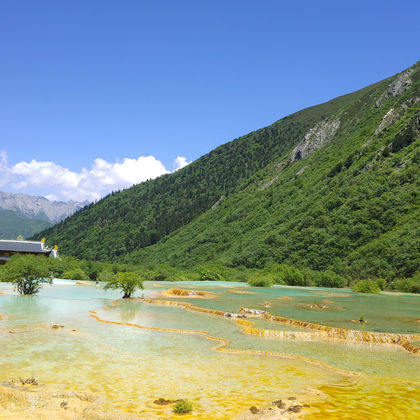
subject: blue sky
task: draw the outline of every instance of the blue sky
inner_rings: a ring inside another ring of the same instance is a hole
[[[107,192],[175,169],[222,144],[303,108],[358,89],[401,71],[419,60],[420,24],[420,1],[245,1],[182,1],[109,1],[17,1],[0,2],[0,190],[40,194],[63,199],[93,199]]]

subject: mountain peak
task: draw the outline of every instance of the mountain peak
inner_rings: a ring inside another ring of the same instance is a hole
[[[55,223],[71,215],[76,211],[84,207],[87,203],[82,203],[71,201],[67,202],[59,201],[51,201],[44,197],[28,195],[23,193],[0,192],[0,209],[13,211],[20,215],[33,219],[45,220],[51,223]]]

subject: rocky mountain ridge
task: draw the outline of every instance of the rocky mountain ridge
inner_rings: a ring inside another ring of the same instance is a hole
[[[15,193],[1,192],[0,190],[0,209],[13,211],[19,215],[27,217],[31,219],[37,219],[47,221],[51,223],[56,223],[71,215],[86,205],[87,202],[82,203],[73,201],[66,202],[56,201],[51,201],[43,197],[37,196],[33,196],[21,193],[13,194]]]

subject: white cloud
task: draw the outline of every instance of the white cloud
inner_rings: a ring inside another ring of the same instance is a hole
[[[174,171],[178,170],[186,166],[192,162],[188,162],[186,157],[179,156],[178,155],[174,161],[174,165],[175,169]]]
[[[56,195],[52,194],[49,194],[45,195],[45,198],[51,201],[60,201],[58,197]]]
[[[0,151],[0,186],[11,185],[13,189],[19,190],[39,188],[48,192],[48,197],[55,200],[60,199],[81,201],[98,199],[110,192],[126,188],[149,179],[152,179],[169,172],[159,160],[152,156],[141,156],[136,159],[128,158],[112,163],[100,158],[95,159],[90,169],[82,168],[80,172],[75,172],[50,161],[38,161],[34,159],[29,162],[22,161],[12,165],[7,165],[7,155],[5,151]],[[176,170],[188,164],[187,158],[178,156],[175,160]]]
[[[7,163],[7,158],[8,158],[7,154],[5,150],[1,150],[0,153],[0,169],[2,165],[6,165]]]

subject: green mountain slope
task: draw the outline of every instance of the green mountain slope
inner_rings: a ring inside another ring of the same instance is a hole
[[[61,251],[80,257],[102,260],[114,258],[155,243],[168,234],[186,224],[207,210],[223,196],[228,196],[253,175],[298,143],[302,136],[319,121],[328,117],[347,104],[357,101],[363,94],[363,90],[352,94],[343,96],[327,103],[303,110],[285,118],[271,125],[225,144],[208,153],[181,170],[169,175],[165,175],[154,180],[147,181],[120,192],[109,195],[98,202],[86,207],[69,218],[41,233],[37,237],[45,236],[53,243],[59,243]]]
[[[44,229],[51,225],[50,223],[44,220],[36,219],[31,219],[25,216],[20,215],[13,211],[0,209],[0,238],[5,239],[16,239],[20,235],[27,238]]]
[[[419,196],[420,64],[416,65],[405,72],[354,93],[288,116],[270,126],[223,145],[174,174],[141,184],[110,196],[80,211],[70,218],[42,233],[48,240],[59,244],[62,251],[75,255],[101,259],[111,258],[139,263],[164,263],[184,267],[211,262],[234,266],[261,267],[273,263],[283,263],[316,269],[330,269],[356,277],[381,276],[409,276],[419,269]]]
[[[268,264],[281,263],[321,270],[329,269],[355,277],[408,277],[420,268],[420,92],[420,74],[418,64],[411,75],[411,86],[399,96],[386,97],[377,103],[384,88],[368,91],[356,102],[343,107],[332,117],[340,119],[340,128],[330,143],[321,147],[309,157],[290,163],[290,154],[276,160],[249,180],[238,193],[228,198],[214,210],[209,211],[154,246],[131,254],[126,260],[146,263],[161,263],[165,262],[182,267],[189,267],[211,261],[229,266],[263,267]]]

